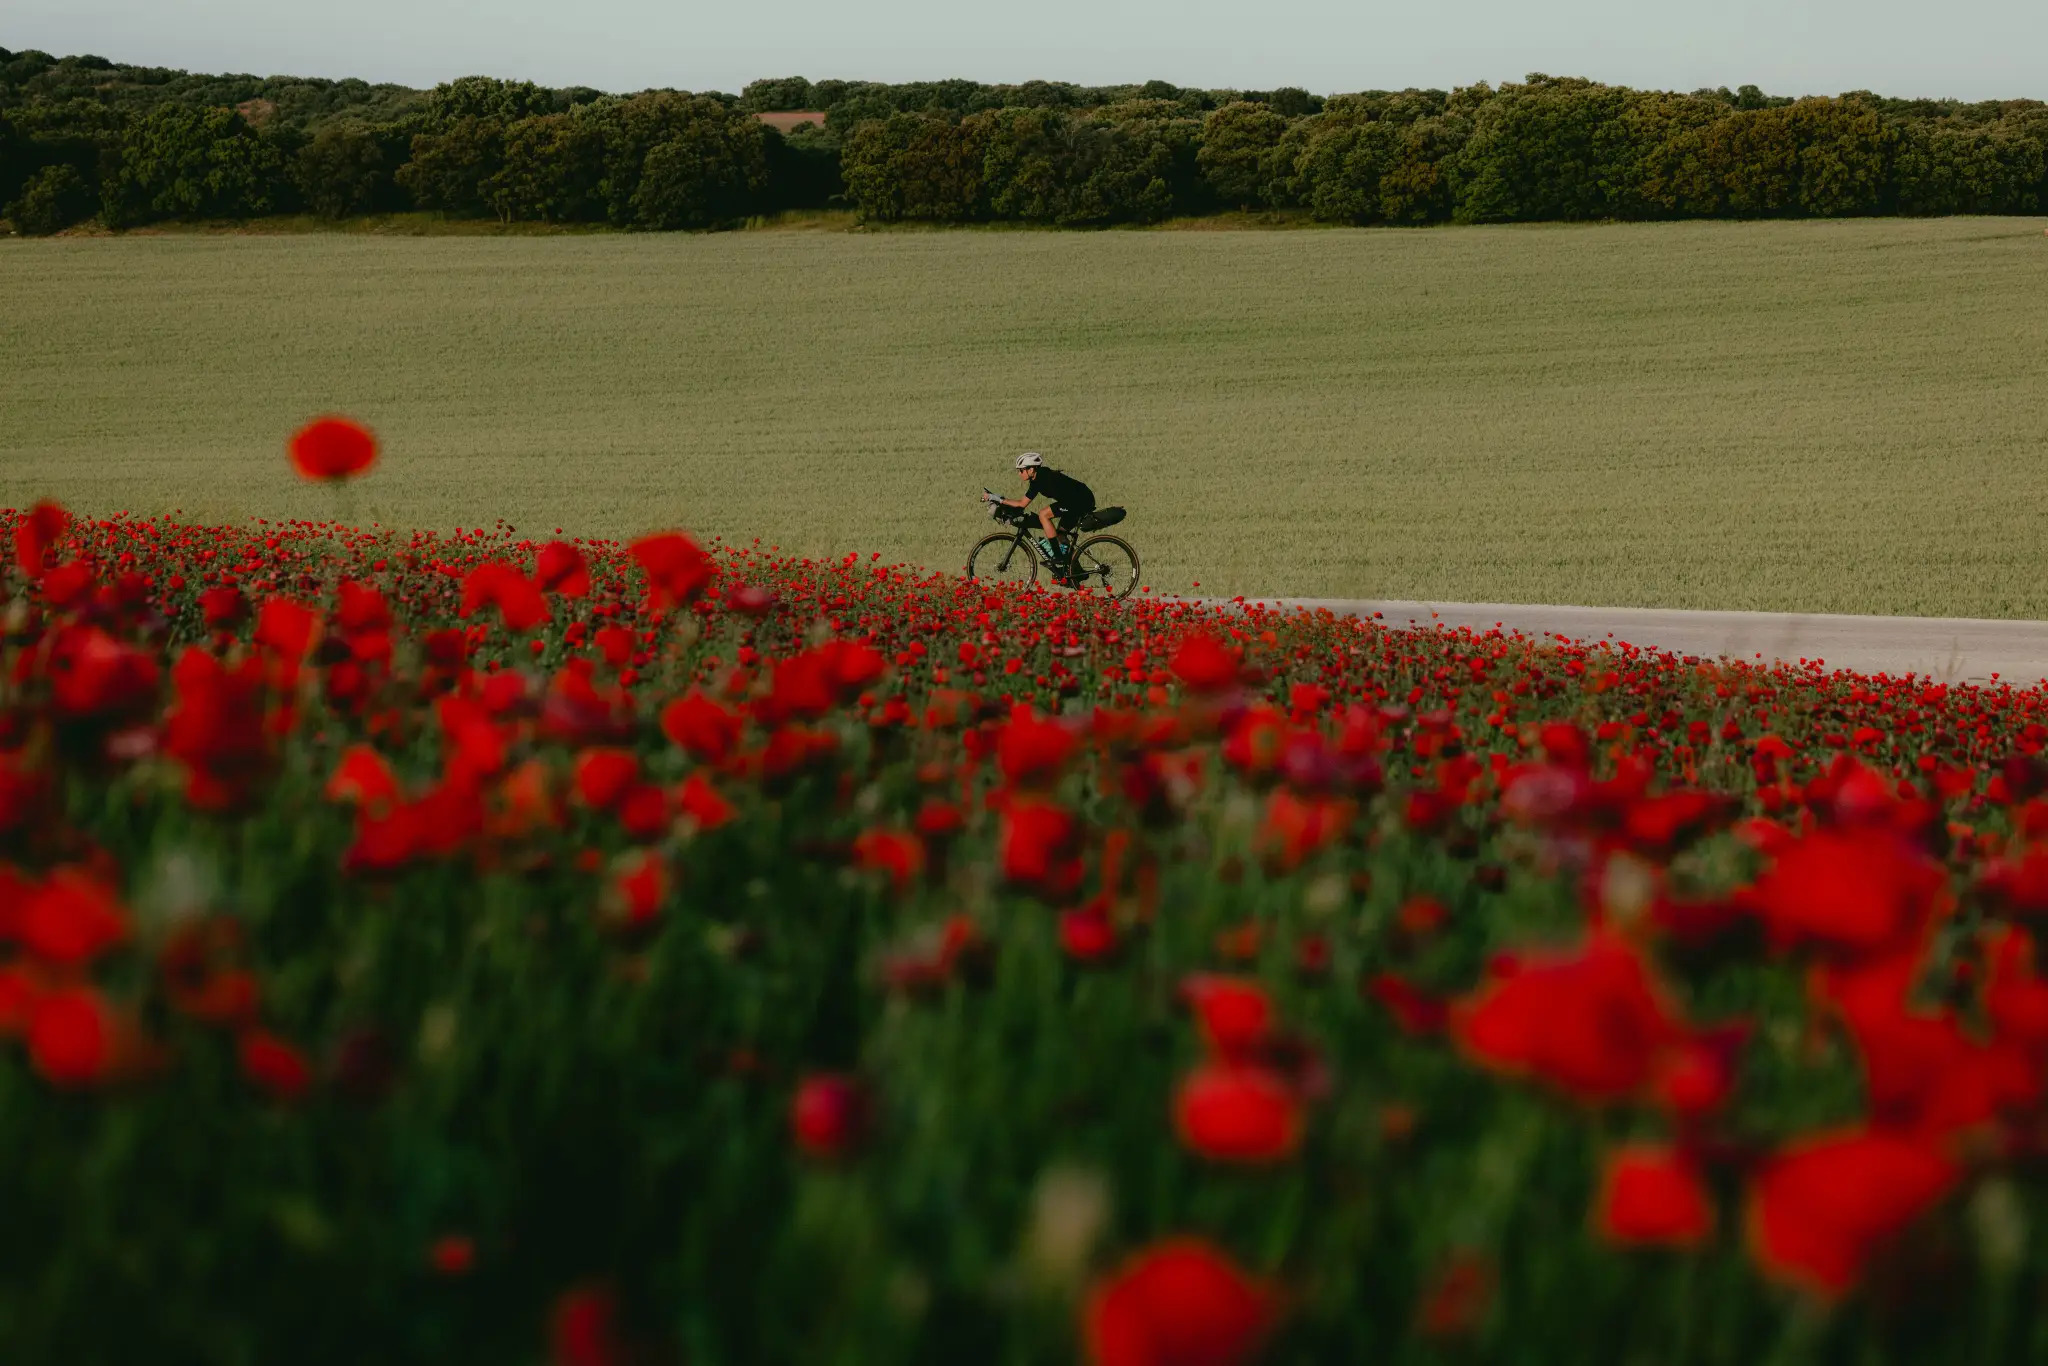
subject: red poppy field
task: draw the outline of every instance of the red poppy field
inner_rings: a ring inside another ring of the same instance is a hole
[[[627,543],[564,540],[502,525],[442,536],[299,522],[221,527],[45,507],[1,514],[0,653],[0,1336],[12,1361],[1068,1362],[1124,1366],[1490,1359],[1748,1363],[2035,1360],[2044,1347],[2043,1159],[2048,1156],[2048,998],[2032,927],[2048,906],[2048,695],[1675,658],[1611,644],[1391,629],[1347,618],[989,588],[852,554],[822,562],[662,533]],[[336,478],[372,458],[343,432],[300,445],[306,472]]]

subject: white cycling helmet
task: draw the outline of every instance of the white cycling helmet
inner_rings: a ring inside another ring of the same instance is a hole
[[[1026,452],[1016,457],[1015,468],[1020,471],[1030,468],[1043,466],[1044,462],[1043,457],[1038,452]]]

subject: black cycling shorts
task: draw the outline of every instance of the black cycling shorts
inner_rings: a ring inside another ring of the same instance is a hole
[[[1076,529],[1076,524],[1083,518],[1093,513],[1095,509],[1093,504],[1086,506],[1070,506],[1055,504],[1051,508],[1057,528],[1064,532],[1070,532]]]

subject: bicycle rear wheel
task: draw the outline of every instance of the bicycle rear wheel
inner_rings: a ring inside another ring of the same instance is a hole
[[[1016,535],[995,534],[984,538],[973,547],[968,558],[966,571],[968,578],[1026,585],[1035,582],[1038,572],[1038,557],[1034,549]]]
[[[1114,536],[1095,536],[1081,542],[1074,550],[1072,566],[1075,587],[1080,591],[1113,599],[1127,598],[1138,587],[1140,568],[1137,553],[1128,543]]]

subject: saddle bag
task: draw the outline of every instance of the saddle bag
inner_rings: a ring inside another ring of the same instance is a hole
[[[1076,524],[1076,530],[1083,532],[1099,531],[1115,525],[1124,520],[1126,516],[1126,510],[1121,507],[1102,507],[1082,517]]]

